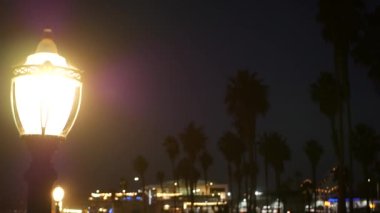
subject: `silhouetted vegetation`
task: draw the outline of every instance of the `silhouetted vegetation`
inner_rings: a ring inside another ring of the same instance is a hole
[[[247,210],[248,212],[252,212],[257,207],[255,193],[257,186],[257,176],[258,172],[257,157],[257,144],[255,139],[256,135],[256,120],[259,115],[265,115],[269,108],[269,103],[267,99],[267,92],[268,88],[258,78],[256,73],[251,73],[247,70],[239,70],[236,75],[229,79],[226,92],[225,101],[227,108],[227,112],[232,116],[235,127],[241,139],[245,144],[247,151],[246,161],[249,162],[249,172],[250,176],[249,183],[249,188],[246,188]]]
[[[141,180],[142,191],[145,192],[145,183],[146,185],[145,176],[146,170],[148,169],[149,165],[149,164],[145,158],[141,155],[139,155],[134,159],[133,163],[133,167],[137,174],[139,175],[139,179]]]
[[[356,61],[369,67],[369,76],[376,84],[380,85],[380,55],[378,50],[380,46],[380,9],[375,10],[373,14],[365,16],[364,3],[360,0],[319,0],[319,10],[316,18],[322,25],[322,35],[324,39],[332,44],[334,61],[333,72],[321,72],[319,78],[310,85],[310,96],[313,102],[317,104],[322,114],[328,118],[331,130],[331,141],[337,161],[337,165],[331,165],[338,187],[338,212],[342,213],[346,212],[343,200],[348,195],[352,198],[353,190],[353,178],[347,178],[353,174],[353,157],[361,165],[364,178],[370,177],[370,167],[375,168],[376,155],[379,151],[379,142],[378,136],[374,130],[364,125],[359,125],[353,128],[351,122],[351,111],[350,84],[348,64],[352,53]],[[264,84],[257,74],[246,70],[239,70],[228,79],[224,102],[228,113],[232,119],[231,130],[225,132],[217,142],[217,146],[226,161],[229,191],[235,192],[229,202],[230,212],[234,206],[239,212],[239,203],[245,198],[247,202],[247,212],[255,212],[257,202],[255,193],[257,186],[257,179],[259,171],[258,154],[262,157],[264,164],[265,188],[264,193],[266,206],[278,199],[278,209],[281,201],[286,204],[290,196],[294,196],[308,203],[310,213],[312,207],[317,209],[317,168],[324,150],[321,144],[314,140],[307,140],[303,147],[306,157],[310,163],[310,177],[301,182],[301,177],[289,178],[282,181],[281,176],[285,169],[284,162],[291,160],[291,151],[287,143],[286,137],[276,132],[264,132],[257,139],[257,118],[264,115],[268,112],[270,104],[268,100],[268,86]],[[176,180],[183,179],[192,202],[194,201],[194,190],[202,172],[206,187],[210,178],[208,171],[213,162],[213,158],[210,153],[205,150],[207,138],[201,127],[190,122],[177,138],[168,135],[163,144],[170,160],[173,173],[172,177]],[[272,168],[275,174],[275,192],[270,192],[268,168]],[[181,143],[184,155],[179,160]],[[350,205],[350,211],[354,211],[351,200]],[[344,162],[348,155],[349,162]]]
[[[370,212],[369,201],[370,201],[369,197],[370,187],[369,181],[371,178],[370,172],[370,168],[375,166],[375,161],[377,153],[380,151],[380,135],[378,135],[374,129],[364,124],[357,124],[354,129],[352,133],[353,151],[354,156],[356,160],[360,164],[364,178],[363,183],[368,187],[364,187],[368,190],[366,198],[367,200],[367,212]]]
[[[156,178],[158,182],[160,185],[161,191],[164,192],[163,182],[164,182],[165,177],[165,173],[162,171],[157,171],[156,176]]]
[[[312,183],[314,198],[314,207],[315,209],[317,205],[316,201],[317,197],[316,190],[317,185],[316,180],[317,180],[316,176],[317,170],[317,166],[324,151],[323,147],[317,141],[313,140],[308,140],[305,145],[304,147],[304,151],[310,163],[311,171]]]
[[[209,167],[213,164],[213,159],[207,150],[203,151],[200,157],[201,167],[202,167],[203,175],[205,183],[205,187],[206,193],[207,194],[209,193],[208,186],[208,179],[209,181],[208,171]]]

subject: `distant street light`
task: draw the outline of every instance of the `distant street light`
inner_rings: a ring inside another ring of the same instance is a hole
[[[51,197],[50,195],[54,181],[58,178],[51,162],[51,158],[59,143],[65,140],[66,137],[73,125],[79,111],[82,91],[81,75],[79,70],[67,63],[66,59],[58,54],[57,48],[54,42],[51,38],[51,29],[44,30],[45,36],[38,45],[35,53],[28,56],[24,64],[17,66],[13,69],[14,76],[11,86],[11,101],[13,114],[16,126],[22,139],[26,144],[31,154],[31,164],[25,176],[28,186],[27,213],[51,213]]]
[[[60,213],[62,208],[62,201],[64,197],[64,191],[62,187],[58,186],[56,187],[55,187],[52,193],[53,200],[55,201],[54,203],[55,209],[55,213]]]

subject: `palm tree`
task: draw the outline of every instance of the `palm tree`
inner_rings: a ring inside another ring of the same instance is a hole
[[[265,133],[260,137],[259,142],[260,146],[259,147],[259,152],[262,156],[264,159],[264,167],[265,185],[266,201],[266,205],[268,209],[269,203],[269,199],[268,201],[269,196],[268,177],[269,156],[271,149],[272,149],[271,144],[273,140],[272,139],[273,136],[266,133]]]
[[[354,151],[353,153],[355,158],[362,168],[363,175],[365,182],[369,177],[369,167],[375,163],[377,154],[380,149],[380,137],[374,129],[364,124],[357,124],[354,129],[352,133],[352,138]],[[369,194],[367,197],[367,209],[369,212]]]
[[[310,141],[307,141],[304,147],[304,151],[310,163],[312,175],[313,190],[314,196],[314,206],[316,209],[316,172],[317,166],[324,151],[323,148],[317,141],[313,140],[308,140]]]
[[[176,168],[176,172],[179,178],[183,179],[185,183],[185,187],[187,196],[191,195],[190,194],[189,187],[189,181],[190,183],[189,176],[190,176],[189,173],[190,167],[192,166],[190,161],[188,157],[182,157],[184,158],[180,159],[178,163]]]
[[[269,154],[267,155],[268,161],[268,162],[272,167],[275,173],[276,190],[278,195],[279,199],[281,199],[280,191],[281,181],[281,174],[283,173],[284,169],[284,162],[288,160],[290,160],[291,155],[290,150],[288,146],[286,141],[288,141],[282,135],[276,132],[271,132],[269,133],[265,133],[266,136],[265,136],[268,150],[266,150]]]
[[[300,186],[302,194],[304,195],[305,201],[308,205],[308,212],[310,213],[311,211],[311,205],[312,195],[314,190],[313,183],[310,179],[307,179],[303,181]]]
[[[341,156],[340,148],[338,142],[338,135],[336,125],[336,117],[340,108],[342,103],[337,100],[336,97],[339,92],[339,86],[337,81],[335,77],[329,72],[321,72],[318,81],[312,84],[311,83],[311,88],[310,92],[312,100],[319,105],[319,110],[320,108],[321,113],[328,117],[331,126],[332,136],[334,147],[335,154],[340,158]]]
[[[237,191],[236,200],[237,202],[236,209],[237,207],[236,211],[239,212],[239,204],[241,200],[241,191],[242,179],[246,171],[249,167],[249,165],[245,164],[244,163],[243,155],[245,151],[245,148],[243,143],[242,142],[242,141],[237,142],[239,143],[234,144],[233,150],[234,154],[233,163],[235,166],[235,170],[234,174],[236,179],[237,185]]]
[[[179,177],[178,177],[175,164],[180,152],[180,150],[178,142],[176,138],[172,136],[167,136],[164,141],[163,144],[163,145],[168,156],[170,160],[172,172],[172,179],[177,182],[177,186],[174,187],[174,192],[177,192],[177,189],[179,192],[180,186]],[[174,208],[177,208],[177,197],[174,197]]]
[[[345,99],[347,123],[349,134],[352,130],[351,119],[350,94],[350,89],[348,67],[348,61],[349,53],[353,43],[357,40],[359,32],[363,24],[363,16],[364,4],[363,0],[319,0],[319,12],[316,19],[322,24],[322,35],[325,40],[331,42],[334,48],[334,53],[335,75],[342,92],[339,93],[336,97],[339,102],[343,101]],[[344,213],[346,209],[345,208],[344,174],[343,173],[339,175],[339,197],[338,210],[340,213]],[[340,146],[344,147],[343,112],[343,108],[340,108],[338,115],[339,127],[339,140]],[[350,170],[352,173],[352,147],[349,147],[350,165]],[[343,156],[339,161],[340,167],[344,167]],[[353,206],[351,201],[350,204],[350,211],[353,211]],[[340,150],[343,152],[344,149]]]
[[[207,151],[203,151],[203,152],[200,157],[201,166],[203,171],[203,174],[205,182],[205,186],[206,196],[209,193],[208,188],[208,170],[210,166],[211,166],[213,162],[213,158],[212,157]]]
[[[180,151],[178,142],[175,137],[171,136],[167,136],[164,141],[163,144],[164,147],[166,152],[168,155],[171,163],[172,175],[173,180],[177,180],[177,182],[178,182],[177,178],[175,174],[175,164],[177,157],[178,159],[179,153]]]
[[[156,176],[156,178],[160,185],[161,191],[162,194],[164,191],[163,183],[165,178],[165,173],[162,171],[157,171]]]
[[[188,197],[190,194],[191,206],[192,211],[193,209],[194,197],[194,193],[195,185],[200,176],[200,175],[199,171],[195,168],[191,159],[187,157],[183,157],[179,162],[177,168],[178,174],[181,178],[185,180],[185,184]]]
[[[226,131],[220,139],[219,138],[218,145],[219,151],[222,153],[227,162],[227,170],[228,184],[228,188],[232,191],[233,191],[232,178],[232,164],[237,157],[237,153],[234,149],[241,141],[237,135],[233,132],[229,131]],[[231,202],[230,206],[233,206],[233,202]]]
[[[142,190],[144,194],[145,192],[145,173],[147,169],[149,166],[148,162],[146,160],[142,155],[138,155],[134,160],[133,163],[133,167],[134,169],[141,179]]]
[[[236,212],[239,212],[239,205],[241,198],[241,186],[243,175],[243,165],[238,163],[236,163],[234,172],[233,174],[237,184],[236,204]]]
[[[255,138],[256,132],[256,120],[259,115],[265,115],[265,114],[269,108],[269,103],[267,99],[267,92],[268,88],[258,78],[256,73],[251,73],[247,70],[239,70],[235,76],[229,79],[225,98],[225,102],[227,106],[227,112],[233,117],[235,126],[236,126],[248,150],[248,161],[252,167],[251,170],[253,169],[257,159]],[[248,206],[254,209],[256,208],[256,196],[255,194],[257,182],[257,171],[251,171],[251,188],[249,192],[249,198],[253,198],[253,207],[252,204],[251,199],[248,200]],[[252,212],[250,208],[247,211]]]
[[[330,72],[321,72],[320,76],[317,82],[311,85],[311,97],[314,102],[319,104],[319,106],[321,113],[327,116],[330,121],[332,132],[332,138],[334,150],[338,160],[339,164],[339,168],[338,181],[339,189],[338,193],[339,197],[338,208],[339,208],[338,212],[346,211],[344,203],[345,193],[344,169],[344,152],[343,133],[342,112],[343,98],[338,98],[341,90],[338,81]],[[337,116],[339,114],[339,123],[338,128],[336,124]]]
[[[180,141],[181,141],[184,152],[186,153],[190,163],[188,178],[189,178],[190,194],[192,202],[193,204],[194,198],[194,194],[193,190],[196,186],[197,181],[199,178],[199,171],[196,169],[195,164],[197,160],[198,156],[201,151],[205,149],[205,145],[207,139],[203,131],[202,127],[197,126],[192,122],[191,121],[188,125],[179,136]]]

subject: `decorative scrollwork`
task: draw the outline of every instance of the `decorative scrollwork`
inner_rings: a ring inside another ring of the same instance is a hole
[[[67,76],[67,77],[72,78],[77,80],[81,80],[81,71],[73,68],[69,68],[56,66],[36,65],[20,65],[22,66],[18,66],[14,67],[13,72],[15,76],[23,75],[40,73],[47,72],[47,71]]]

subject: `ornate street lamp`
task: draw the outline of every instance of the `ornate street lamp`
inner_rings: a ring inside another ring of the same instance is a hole
[[[78,69],[68,64],[65,58],[58,54],[57,48],[54,42],[51,38],[51,29],[44,29],[45,36],[38,45],[35,53],[28,56],[24,64],[13,68],[14,78],[12,79],[11,94],[11,101],[13,114],[16,126],[22,139],[26,143],[31,155],[31,162],[30,167],[25,176],[28,186],[27,213],[51,213],[51,192],[54,181],[58,178],[51,162],[51,158],[59,143],[65,140],[66,137],[73,125],[78,113],[80,106],[82,90],[81,73]]]

